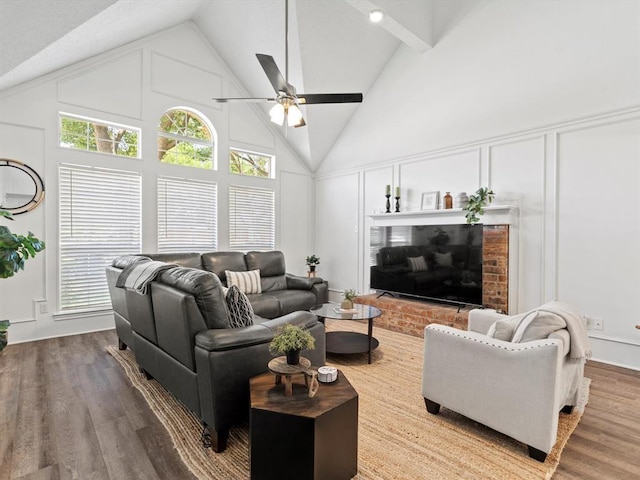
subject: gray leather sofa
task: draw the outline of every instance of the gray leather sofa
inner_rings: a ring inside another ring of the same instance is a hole
[[[260,270],[262,289],[262,293],[247,295],[255,314],[263,318],[272,319],[295,311],[308,310],[313,306],[328,302],[328,283],[321,278],[307,278],[286,273],[284,254],[278,250],[268,252],[249,252],[245,254],[241,252],[183,253],[159,254],[141,254],[141,256],[182,266],[205,270],[215,273],[220,279],[223,285],[227,287],[225,270],[238,271]],[[131,256],[115,258],[112,265],[106,268],[106,272],[112,303],[116,328],[121,349],[128,347],[133,348],[131,329],[124,290],[115,287],[118,276],[133,260]],[[150,301],[130,297],[129,302],[136,309],[137,315],[150,315]]]
[[[247,419],[249,410],[249,378],[267,371],[267,364],[272,357],[267,348],[279,325],[289,323],[307,328],[316,340],[316,349],[303,354],[315,365],[323,365],[325,361],[325,342],[324,325],[318,321],[316,316],[306,311],[294,311],[269,320],[257,315],[252,326],[229,329],[228,313],[220,279],[215,273],[199,268],[200,254],[180,254],[176,255],[153,255],[154,259],[188,266],[165,270],[151,285],[150,291],[145,295],[114,287],[120,272],[135,259],[128,257],[117,258],[106,270],[121,349],[130,346],[134,350],[138,364],[149,378],[153,377],[201,419],[215,451],[225,450],[230,426]],[[309,294],[316,283],[293,278],[293,285],[308,284],[304,297],[311,301]],[[226,256],[217,251],[213,258],[217,260],[240,258],[236,254]],[[294,301],[285,302],[281,311],[303,305]],[[276,263],[282,252],[267,252],[275,255],[263,255]],[[283,295],[284,300],[291,300],[287,295]]]

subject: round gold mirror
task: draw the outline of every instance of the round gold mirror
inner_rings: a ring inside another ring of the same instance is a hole
[[[16,160],[4,159],[0,159],[0,209],[8,211],[14,215],[24,213],[34,209],[41,203],[44,198],[44,185],[40,176],[31,168],[25,164]]]

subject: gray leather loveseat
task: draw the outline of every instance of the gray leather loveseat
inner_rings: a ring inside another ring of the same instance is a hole
[[[115,283],[121,271],[135,261],[135,257],[122,257],[114,260],[113,265],[106,269],[121,348],[132,347],[139,365],[149,378],[153,377],[202,420],[205,433],[209,432],[213,449],[220,452],[225,449],[230,427],[248,418],[249,408],[249,378],[266,371],[271,356],[268,346],[279,326],[288,323],[307,328],[317,341],[315,350],[303,352],[313,365],[323,365],[325,361],[325,342],[324,325],[306,310],[302,297],[312,304],[322,299],[322,286],[318,287],[320,299],[313,290],[314,285],[326,285],[321,279],[318,284],[299,277],[288,280],[295,286],[307,285],[299,301],[281,293],[283,301],[278,313],[287,312],[269,319],[256,315],[253,325],[237,328],[229,328],[229,318],[221,280],[215,273],[195,266],[201,258],[204,263],[205,254],[181,254],[162,256],[154,255],[155,260],[168,260],[185,265],[164,270],[151,284],[148,293],[143,295],[133,291],[115,287]],[[282,252],[254,252],[267,273],[276,271],[279,257],[283,262]],[[240,258],[235,251],[227,255],[218,252],[206,255],[209,265],[224,266],[223,260],[236,261]],[[276,313],[274,303],[267,298],[267,304],[272,310],[256,308],[256,312]],[[272,282],[267,274],[265,284]],[[298,311],[286,312],[287,308]]]

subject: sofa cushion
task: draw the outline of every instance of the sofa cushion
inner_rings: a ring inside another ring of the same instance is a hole
[[[261,286],[262,292],[267,292],[277,290],[286,290],[288,286],[287,284],[287,280],[285,275],[279,275],[277,276],[271,276],[269,277],[261,276]]]
[[[201,257],[202,261],[202,265],[205,270],[215,273],[220,279],[224,286],[226,284],[225,270],[236,271],[246,271],[245,255],[241,252],[211,252],[209,253],[203,253]]]
[[[267,319],[272,319],[280,315],[280,303],[277,298],[268,293],[263,293],[259,294],[248,294],[247,296],[250,301],[254,311],[254,314]]]
[[[421,271],[425,271],[428,270],[427,264],[425,259],[422,255],[418,257],[408,257],[407,260],[408,264],[413,272]]]
[[[267,277],[284,275],[286,270],[284,255],[281,251],[258,252],[254,251],[246,252],[245,259],[248,270],[260,270],[262,277]]]
[[[307,311],[316,304],[316,297],[314,293],[310,291],[300,290],[282,290],[278,291],[273,291],[268,293],[269,296],[273,296],[278,300],[280,307],[280,315],[284,315],[296,311]]]
[[[240,291],[236,285],[232,285],[227,291],[225,296],[229,314],[229,325],[231,328],[235,328],[253,325],[254,315],[253,309],[246,295]]]
[[[162,283],[173,287],[193,296],[208,328],[229,328],[229,321],[227,307],[220,280],[215,274],[202,270],[185,267],[176,267],[162,273],[157,280]]]
[[[262,292],[261,280],[260,275],[260,270],[253,270],[246,272],[237,272],[226,270],[225,274],[227,281],[227,286],[230,287],[234,285],[238,287],[240,291],[246,294],[257,294]]]

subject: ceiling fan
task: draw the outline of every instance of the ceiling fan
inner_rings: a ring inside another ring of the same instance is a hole
[[[294,86],[288,82],[288,0],[285,1],[285,76],[282,75],[272,56],[263,54],[255,54],[276,93],[276,97],[258,98],[213,98],[213,102],[224,103],[236,101],[251,102],[274,102],[275,104],[270,111],[271,121],[280,125],[286,120],[288,126],[301,127],[306,125],[299,105],[339,103],[361,103],[363,98],[362,93],[336,93],[298,94]]]

